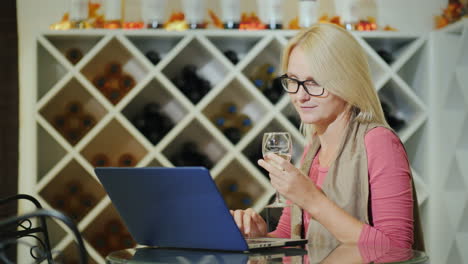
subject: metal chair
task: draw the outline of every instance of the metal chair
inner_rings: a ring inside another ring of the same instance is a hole
[[[9,247],[18,245],[20,243],[30,246],[30,256],[34,259],[34,263],[41,263],[46,260],[50,264],[54,263],[53,256],[51,249],[46,220],[48,218],[54,218],[62,222],[71,230],[78,245],[80,263],[84,264],[88,264],[88,256],[81,235],[73,221],[68,217],[61,213],[55,210],[49,210],[43,209],[40,203],[32,196],[24,194],[17,195],[0,200],[0,206],[10,202],[16,202],[22,199],[28,200],[36,206],[37,210],[29,213],[0,220],[0,262],[7,263],[14,263],[8,259],[5,253]],[[38,242],[30,244],[23,238],[32,238]],[[37,224],[33,226],[33,218],[38,218]]]

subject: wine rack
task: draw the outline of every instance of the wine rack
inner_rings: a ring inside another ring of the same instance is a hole
[[[37,71],[37,83],[32,92],[36,103],[31,112],[35,120],[22,129],[29,129],[36,151],[21,155],[33,163],[32,173],[25,178],[34,185],[23,187],[20,192],[35,193],[46,207],[58,207],[55,198],[71,180],[78,182],[97,199],[76,219],[93,263],[103,263],[106,250],[96,237],[106,222],[119,217],[95,176],[92,168],[97,164],[112,166],[173,166],[179,162],[184,151],[197,151],[198,162],[206,164],[229,205],[233,207],[252,207],[258,211],[262,210],[274,193],[266,174],[255,162],[261,155],[261,138],[265,131],[290,131],[293,137],[294,145],[293,163],[299,163],[305,140],[298,128],[298,118],[287,94],[279,94],[276,99],[259,89],[253,74],[265,66],[271,77],[278,76],[281,50],[296,32],[287,30],[251,32],[219,30],[196,30],[181,32],[168,32],[160,30],[116,31],[91,30],[87,31],[73,30],[65,32],[47,31],[38,35],[36,43]],[[392,109],[391,114],[402,122],[398,132],[408,149],[422,210],[427,210],[428,181],[424,155],[420,152],[426,146],[427,132],[427,106],[426,87],[427,35],[393,32],[353,33],[367,54],[372,71],[372,78],[379,95]],[[94,123],[75,141],[70,141],[57,125],[56,117],[66,110],[70,101],[77,101],[83,110],[93,116]],[[231,140],[213,120],[223,105],[236,104],[237,113],[248,116],[251,122],[237,141]],[[122,72],[130,76],[135,83],[117,100],[112,100],[102,92],[103,83],[96,80],[113,63],[120,66]],[[166,131],[155,139],[134,119],[143,113],[147,104],[154,104],[158,114],[169,124]],[[72,237],[60,223],[53,223],[54,249],[70,251],[74,248]],[[207,85],[201,96],[189,95],[182,84],[189,68],[195,70],[197,82]],[[73,54],[71,61],[69,51],[78,48],[80,56]],[[123,154],[128,154],[126,162],[119,162]]]

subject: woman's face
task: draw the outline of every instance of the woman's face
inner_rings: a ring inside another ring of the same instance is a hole
[[[300,86],[298,92],[289,94],[296,111],[298,112],[303,123],[316,125],[320,126],[324,125],[325,126],[329,124],[345,111],[346,106],[346,102],[342,99],[326,90],[326,87],[323,95],[319,96],[311,96],[305,91],[303,86]],[[314,80],[314,76],[310,75],[309,67],[307,59],[308,57],[299,46],[298,46],[292,49],[289,59],[287,75],[290,77],[301,81],[306,80]]]

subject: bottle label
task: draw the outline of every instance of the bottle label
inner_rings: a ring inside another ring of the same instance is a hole
[[[88,15],[88,4],[86,0],[71,0],[70,5],[70,20],[73,21],[81,21],[87,19]]]
[[[240,13],[241,15],[240,8],[240,1],[236,0],[223,0],[221,1],[222,13],[222,18],[224,22],[239,22],[240,20]]]
[[[141,12],[143,21],[153,21],[164,22],[167,3],[167,0],[142,0],[141,8],[142,8]]]
[[[299,23],[300,27],[309,27],[313,24],[317,22],[317,2],[314,0],[307,0],[303,1],[299,1]]]
[[[200,24],[204,22],[205,10],[205,5],[204,0],[183,0],[182,5],[183,3],[183,8],[185,16],[187,23],[192,24]]]
[[[105,3],[105,19],[108,21],[116,20],[120,20],[122,15],[122,4],[121,0],[106,0]]]

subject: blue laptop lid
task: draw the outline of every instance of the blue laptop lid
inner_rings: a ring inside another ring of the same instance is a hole
[[[96,168],[95,172],[134,239],[140,244],[152,246],[186,248],[244,251],[248,250],[248,246],[233,219],[207,169],[200,167],[181,167],[175,168],[149,167],[147,168]]]

